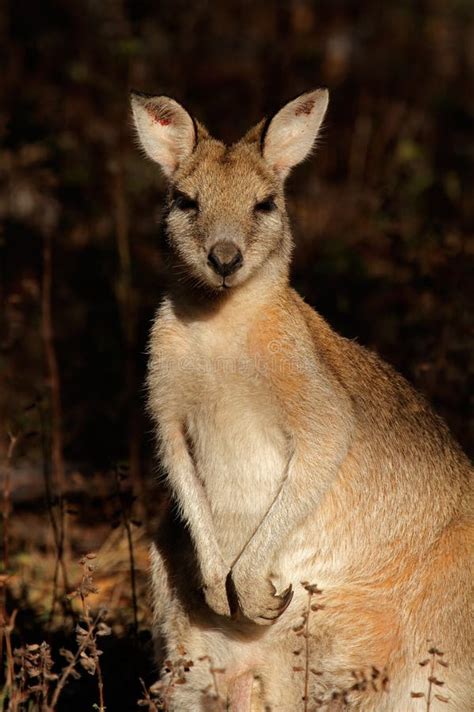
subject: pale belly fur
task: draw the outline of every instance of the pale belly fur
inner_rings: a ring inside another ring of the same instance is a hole
[[[242,400],[242,384],[233,388],[228,383],[225,392],[214,393],[211,387],[203,399],[190,410],[187,422],[187,429],[192,445],[197,473],[204,486],[213,516],[217,538],[224,558],[231,565],[241,552],[262,520],[277,495],[286,473],[289,451],[287,439],[271,412],[270,407],[257,398]]]

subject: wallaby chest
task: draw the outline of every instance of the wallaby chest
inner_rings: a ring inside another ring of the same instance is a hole
[[[284,477],[289,455],[288,442],[280,416],[264,373],[264,365],[247,349],[247,330],[237,324],[226,326],[204,322],[187,325],[176,324],[173,333],[164,334],[159,341],[159,349],[168,353],[161,381],[166,402],[179,410],[198,477],[204,486],[214,518],[218,538],[224,554],[231,558],[237,555],[265,514],[276,495]],[[227,541],[228,531],[232,531],[232,538]]]

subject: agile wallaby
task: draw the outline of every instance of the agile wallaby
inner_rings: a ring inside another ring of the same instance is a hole
[[[314,709],[401,712],[426,709],[426,698],[411,698],[411,692],[427,691],[427,668],[419,665],[431,644],[443,650],[450,666],[443,669],[445,685],[431,690],[430,710],[474,710],[469,667],[472,650],[472,631],[469,608],[472,576],[472,496],[470,464],[441,421],[404,379],[368,350],[340,336],[288,286],[292,240],[282,191],[287,173],[311,152],[328,104],[327,90],[305,92],[230,148],[216,140],[173,99],[132,94],[134,120],[142,146],[169,178],[169,196],[163,219],[163,234],[174,278],[154,324],[150,343],[149,403],[158,431],[160,459],[179,512],[164,523],[152,555],[155,621],[172,668],[193,660],[183,684],[173,686],[173,670],[164,673],[173,689],[167,708],[181,712],[217,709],[291,711]],[[301,640],[296,633],[309,600],[304,581],[319,586],[318,609],[307,619],[309,664],[317,674],[301,672]],[[373,669],[389,677],[389,686],[354,684],[354,676]],[[434,695],[449,697],[449,706]]]

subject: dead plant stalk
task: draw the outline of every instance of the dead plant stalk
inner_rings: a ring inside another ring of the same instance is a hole
[[[52,285],[53,273],[52,250],[52,237],[50,229],[44,232],[43,247],[42,309],[42,334],[44,346],[48,382],[50,393],[51,421],[51,459],[54,484],[57,493],[59,504],[59,541],[58,558],[60,559],[69,551],[67,531],[67,522],[64,499],[65,485],[65,472],[63,454],[63,439],[62,418],[61,387],[60,374],[55,346],[53,317],[52,310]],[[55,574],[57,580],[60,567],[64,575],[64,568],[57,564]],[[67,581],[63,580],[64,590],[67,591]]]

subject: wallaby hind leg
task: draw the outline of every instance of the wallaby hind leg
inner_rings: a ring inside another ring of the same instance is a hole
[[[161,669],[162,692],[167,709],[171,712],[223,712],[227,707],[228,684],[225,674],[213,674],[213,668],[224,669],[228,666],[222,658],[226,650],[216,616],[209,611],[199,591],[199,578],[196,572],[195,556],[187,531],[171,510],[164,515],[151,550],[151,569],[156,659]],[[244,712],[245,707],[235,709]]]
[[[265,660],[265,664],[259,672],[263,705],[258,710],[276,712],[298,712],[304,709],[303,701],[304,689],[303,678],[301,672],[293,672],[292,668],[296,662],[283,652],[279,650]]]

